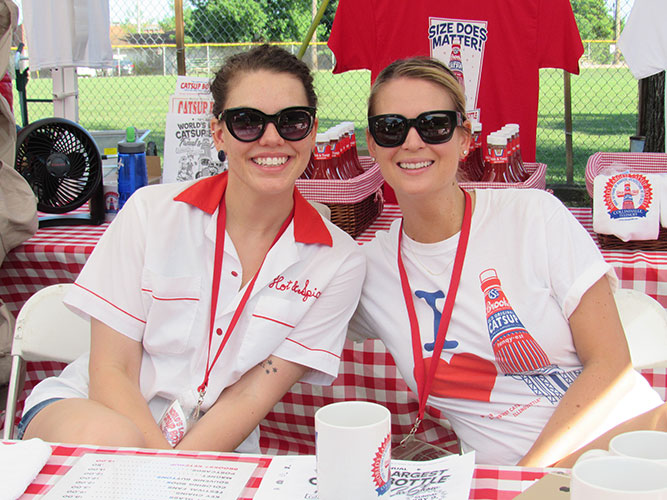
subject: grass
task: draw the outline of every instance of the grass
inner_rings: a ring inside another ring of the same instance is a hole
[[[627,68],[605,67],[601,68],[583,68],[579,76],[572,75],[573,146],[574,150],[574,184],[583,184],[586,161],[596,151],[628,151],[629,137],[635,134],[637,107],[637,84]],[[148,140],[156,141],[159,152],[163,152],[165,120],[169,105],[169,97],[175,90],[176,76],[124,76],[118,77],[79,78],[79,122],[86,130],[103,130],[124,129],[128,126],[152,130]],[[329,70],[315,73],[315,83],[320,101],[318,112],[321,131],[341,121],[353,121],[356,126],[359,149],[365,148],[365,128],[366,103],[370,81],[368,71],[353,71],[333,76]],[[561,184],[566,182],[564,116],[563,107],[563,71],[554,69],[543,69],[541,73],[541,85],[537,137],[537,160],[548,165],[547,182]],[[28,98],[51,98],[51,79],[30,79],[27,89]],[[33,121],[53,115],[52,103],[28,103],[29,119]],[[15,112],[20,125],[19,101],[15,90]]]

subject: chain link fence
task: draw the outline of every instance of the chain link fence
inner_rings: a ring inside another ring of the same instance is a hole
[[[151,130],[149,137],[162,150],[169,96],[174,92],[177,72],[176,19],[173,0],[110,0],[112,26],[111,33],[115,67],[91,72],[81,69],[79,80],[79,123],[88,130],[123,129],[130,125]],[[586,49],[580,62],[581,74],[571,76],[573,184],[583,185],[586,161],[595,151],[629,151],[630,136],[636,135],[638,85],[615,47],[615,40],[629,14],[633,0],[604,0],[606,12],[598,15],[601,28],[590,29],[590,21],[576,11],[584,0],[571,0]],[[183,0],[185,69],[187,75],[210,76],[228,55],[264,41],[279,43],[292,52],[297,53],[320,3],[316,0]],[[331,0],[303,58],[313,67],[320,104],[318,114],[323,129],[341,121],[354,121],[360,149],[365,149],[365,112],[370,82],[369,71],[353,71],[333,76],[334,56],[325,44],[338,1]],[[540,77],[540,104],[537,135],[537,160],[548,165],[547,182],[551,184],[567,183],[566,167],[565,80],[562,70],[542,69]],[[51,94],[50,73],[31,73],[26,93],[28,98],[49,98]],[[48,103],[29,103],[30,121],[53,115],[53,107]]]

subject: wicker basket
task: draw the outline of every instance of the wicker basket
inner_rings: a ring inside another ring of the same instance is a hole
[[[663,251],[667,250],[667,229],[661,227],[659,231],[659,236],[657,240],[632,240],[626,242],[613,235],[595,233],[601,248],[608,250],[628,250],[651,251]]]
[[[542,163],[531,163],[527,162],[523,164],[526,172],[530,173],[530,177],[523,182],[517,183],[493,182],[460,182],[459,185],[465,189],[475,189],[492,188],[496,189],[519,188],[531,188],[546,190],[546,173],[547,165]]]
[[[589,194],[593,199],[593,186],[595,177],[610,168],[646,174],[667,173],[667,153],[621,153],[599,152],[589,156],[585,170],[586,186]],[[626,242],[613,235],[595,233],[601,248],[609,250],[667,251],[667,229],[660,227],[658,240],[632,240]]]
[[[297,179],[296,184],[298,189],[307,200],[326,204],[331,209],[331,221],[339,227],[355,238],[370,226],[383,210],[383,200],[381,189],[384,182],[378,165],[369,157],[359,157],[360,162],[365,171],[363,174],[347,180],[307,179]]]

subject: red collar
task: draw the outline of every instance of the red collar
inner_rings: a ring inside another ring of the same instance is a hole
[[[329,246],[333,244],[331,235],[316,209],[307,201],[295,186],[294,191],[294,233],[296,241],[307,244],[321,244]],[[213,214],[218,207],[227,185],[227,171],[217,175],[205,178],[188,187],[175,197],[174,200],[187,203],[209,214]]]

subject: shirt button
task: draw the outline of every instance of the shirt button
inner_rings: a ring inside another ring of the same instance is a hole
[[[223,332],[221,328],[217,328],[216,331],[217,335],[222,335]]]
[[[239,276],[237,275],[239,274],[235,271],[231,271],[231,275],[235,277]]]

